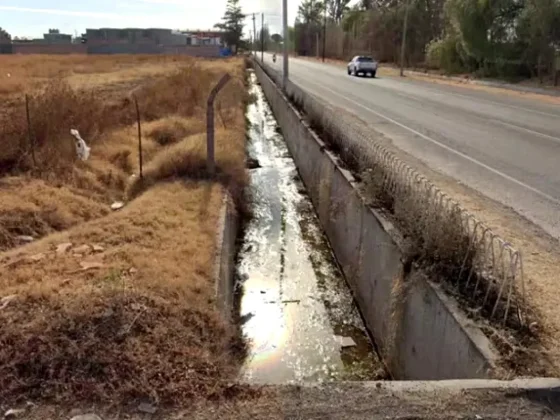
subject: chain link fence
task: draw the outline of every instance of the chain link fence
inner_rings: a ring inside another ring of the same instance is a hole
[[[402,233],[412,245],[407,247],[412,260],[421,262],[452,287],[460,299],[466,299],[470,307],[481,316],[517,328],[527,325],[527,315],[522,257],[520,253],[441,189],[419,172],[397,157],[395,153],[376,140],[369,129],[347,121],[326,104],[304,91],[289,80],[283,90],[295,107],[304,113],[310,124],[357,175],[362,181],[366,195],[373,198],[373,203],[390,214],[391,218],[397,221]],[[261,62],[261,67],[278,86],[282,86],[282,74]]]

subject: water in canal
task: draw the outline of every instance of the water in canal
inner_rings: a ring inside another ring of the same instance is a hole
[[[382,379],[384,374],[351,294],[336,264],[311,203],[298,176],[296,168],[255,76],[251,74],[251,90],[256,100],[247,109],[250,126],[248,152],[261,166],[251,171],[251,183],[254,217],[247,226],[238,261],[238,285],[241,289],[240,313],[244,332],[250,344],[249,354],[243,369],[243,381],[273,384],[299,382],[320,382],[336,380],[367,380]]]

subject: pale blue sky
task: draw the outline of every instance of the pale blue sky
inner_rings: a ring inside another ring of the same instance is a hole
[[[13,36],[41,37],[50,28],[59,28],[63,33],[80,34],[87,28],[110,27],[153,27],[177,29],[209,29],[220,20],[226,5],[226,0],[101,0],[89,1],[77,0],[73,1],[65,0],[54,1],[38,0],[0,0],[0,26],[6,29]],[[274,32],[281,31],[281,0],[240,0],[245,13],[265,12],[265,20]],[[289,23],[293,24],[300,0],[289,0]],[[252,28],[252,22],[248,18],[246,29]],[[260,15],[256,24],[260,25]]]

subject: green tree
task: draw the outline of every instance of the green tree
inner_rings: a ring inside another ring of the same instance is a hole
[[[225,13],[222,19],[222,22],[215,24],[215,27],[224,31],[224,40],[226,44],[232,48],[234,52],[236,52],[241,43],[241,39],[243,34],[244,22],[246,16],[243,12],[238,0],[227,0],[227,4]]]
[[[342,20],[346,12],[350,10],[349,6],[350,0],[328,0],[327,3],[327,8],[329,16],[332,21],[339,24]]]
[[[268,26],[268,25],[265,24],[262,29],[258,31],[258,37],[257,35],[258,43],[257,48],[259,49],[264,48],[265,51],[269,49],[270,33]]]
[[[524,47],[525,52],[524,56],[530,67],[531,72],[534,73],[534,67],[536,67],[538,77],[542,82],[542,75],[543,67],[548,67],[548,70],[552,70],[555,53],[555,49],[560,47],[560,1],[556,0],[528,0],[525,7],[520,15],[517,27],[518,35]]]
[[[313,24],[320,25],[321,21],[322,13],[324,9],[324,3],[317,0],[303,0],[298,9],[298,17],[303,25],[309,25]]]

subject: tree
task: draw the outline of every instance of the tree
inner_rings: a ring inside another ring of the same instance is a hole
[[[303,0],[298,9],[298,14],[295,25],[296,37],[295,43],[297,51],[296,52],[300,55],[306,55],[315,54],[318,47],[317,40],[321,33],[323,13],[325,5],[324,2],[316,0]]]
[[[5,30],[0,27],[0,43],[4,42],[6,43],[10,43],[11,41],[11,35]]]
[[[226,44],[232,48],[236,54],[237,50],[241,43],[241,39],[243,34],[244,22],[246,16],[243,12],[238,0],[228,0],[227,3],[226,10],[221,22],[214,25],[215,27],[224,31],[224,40]]]
[[[283,39],[281,35],[276,33],[271,35],[271,38],[274,43],[279,44],[281,43]]]
[[[269,25],[264,25],[262,29],[258,31],[258,35],[257,37],[258,43],[257,48],[259,49],[264,48],[265,51],[268,50],[270,38],[270,32],[268,26]]]
[[[533,66],[537,66],[537,74],[542,83],[542,68],[548,64],[549,70],[552,70],[555,52],[555,49],[560,47],[560,1],[554,0],[528,0],[523,10],[520,15],[517,30],[519,36],[524,46],[526,60],[531,66],[531,70],[533,73]]]
[[[326,55],[339,58],[362,54],[371,54],[381,61],[395,62],[399,60],[405,11],[408,10],[408,25],[405,50],[405,63],[414,66],[419,65],[442,69],[450,73],[463,72],[474,72],[481,76],[486,76],[517,79],[521,77],[539,76],[541,80],[554,74],[555,56],[560,49],[560,0],[356,0],[350,8],[347,0],[301,0],[295,27],[295,46],[298,54],[316,54],[323,40],[321,28],[325,6],[329,18],[326,42]]]
[[[327,8],[330,19],[336,23],[340,23],[345,13],[350,10],[348,6],[351,0],[329,0],[327,4]]]
[[[303,0],[298,9],[298,17],[302,24],[306,25],[315,24],[320,25],[322,13],[324,9],[324,3],[316,0]]]
[[[360,0],[357,6],[361,9],[364,10],[369,10],[373,9],[374,5],[374,0]]]

